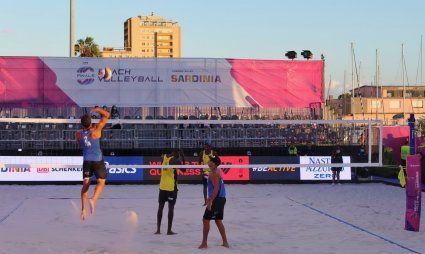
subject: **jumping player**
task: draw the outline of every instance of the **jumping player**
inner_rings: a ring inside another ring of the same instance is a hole
[[[217,156],[217,153],[213,150],[212,150],[210,145],[207,142],[204,146],[204,150],[200,153],[199,158],[199,164],[208,165],[209,159],[210,161],[210,156]],[[208,175],[210,171],[208,168],[204,168],[201,173],[203,187],[204,203],[204,207],[207,203],[207,181]]]
[[[163,212],[164,207],[166,202],[168,202],[168,222],[167,235],[172,235],[177,234],[172,231],[172,226],[174,214],[174,207],[176,203],[178,189],[177,188],[177,170],[174,168],[163,168],[161,172],[160,186],[159,195],[158,199],[159,205],[157,213],[157,230],[154,234],[161,234],[160,230]],[[163,160],[162,165],[181,165],[184,161],[184,157],[182,153],[176,149],[170,154],[163,154]]]
[[[225,228],[222,222],[224,213],[224,208],[226,201],[226,192],[223,179],[218,171],[217,167],[221,164],[221,160],[218,156],[210,157],[210,160],[208,164],[210,169],[210,173],[208,177],[208,195],[207,206],[203,218],[203,237],[201,245],[200,244],[199,249],[204,249],[208,247],[207,242],[210,226],[210,220],[215,220],[215,222],[219,231],[223,241],[222,246],[229,248],[229,242],[228,244]]]
[[[89,200],[90,210],[90,214],[93,215],[95,210],[96,203],[104,187],[106,178],[106,170],[100,145],[100,140],[103,127],[105,126],[110,115],[108,112],[99,107],[96,107],[90,111],[90,113],[81,117],[81,122],[83,130],[76,132],[76,141],[82,146],[83,152],[83,186],[81,192],[82,211],[81,212],[81,220],[86,220],[86,202],[89,194],[88,192],[90,184],[90,178],[95,174],[97,183],[93,197]],[[100,122],[96,125],[92,125],[90,114],[92,113],[98,113],[102,116]]]

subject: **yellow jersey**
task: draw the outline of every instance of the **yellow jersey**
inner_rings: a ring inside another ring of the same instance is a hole
[[[175,175],[176,173],[174,168],[163,168],[161,173],[160,184],[160,190],[170,191],[174,191],[176,186],[176,182]],[[170,165],[170,162],[172,158],[173,160],[173,156],[168,157],[167,155],[164,155],[162,165]]]
[[[410,155],[410,146],[406,145],[402,145],[404,146],[401,146],[401,158],[402,160],[406,160],[408,155]]]
[[[214,151],[212,149],[209,154],[206,154],[205,150],[203,151],[202,152],[202,159],[203,165],[208,165],[208,164],[210,160],[210,156],[213,156],[214,155]],[[207,175],[209,174],[210,170],[209,168],[203,168],[203,173]]]

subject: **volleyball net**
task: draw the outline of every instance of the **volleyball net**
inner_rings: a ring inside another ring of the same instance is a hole
[[[102,132],[101,144],[104,151],[106,168],[115,174],[125,174],[129,172],[155,173],[159,175],[162,168],[177,168],[181,175],[197,174],[207,165],[199,165],[199,153],[207,142],[218,153],[223,162],[220,168],[228,173],[233,172],[240,175],[255,172],[293,172],[298,171],[329,172],[333,166],[348,169],[359,167],[382,167],[382,122],[371,120],[217,120],[192,119],[184,120],[162,119],[110,119]],[[51,173],[81,171],[82,162],[81,149],[75,140],[75,133],[81,129],[80,119],[28,118],[0,118],[0,149],[8,156],[0,156],[1,170],[5,172],[18,171],[47,172]],[[185,165],[161,165],[161,154],[170,153],[174,148],[183,152],[185,156]],[[341,151],[344,159],[343,163],[332,163],[331,156],[338,147]],[[294,147],[297,151],[295,156],[288,151]],[[100,120],[94,119],[95,124]]]

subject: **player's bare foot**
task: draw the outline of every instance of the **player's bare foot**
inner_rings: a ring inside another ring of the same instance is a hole
[[[85,220],[86,218],[86,211],[84,208],[81,212],[80,218],[81,220]]]
[[[223,247],[230,248],[229,244],[226,242],[222,244]]]
[[[204,249],[208,248],[207,243],[203,243],[205,242],[201,243],[201,245],[197,248],[200,249]]]
[[[158,230],[158,232],[157,230],[154,234],[158,235],[162,233]]]
[[[90,214],[93,215],[95,211],[95,202],[91,199],[89,200],[90,208]]]
[[[168,231],[167,234],[168,235],[173,235],[178,234],[172,231]]]

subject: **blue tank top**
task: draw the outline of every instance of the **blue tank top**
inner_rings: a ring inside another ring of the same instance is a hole
[[[101,161],[103,158],[102,152],[100,148],[100,139],[92,139],[91,136],[92,131],[91,129],[87,131],[83,130],[82,131],[82,139],[80,143],[83,149],[83,160],[86,161]]]
[[[218,197],[222,197],[222,198],[226,197],[226,193],[223,179],[220,176],[219,183],[219,190],[217,196]],[[214,188],[212,181],[208,178],[208,198],[210,198],[212,196]]]

